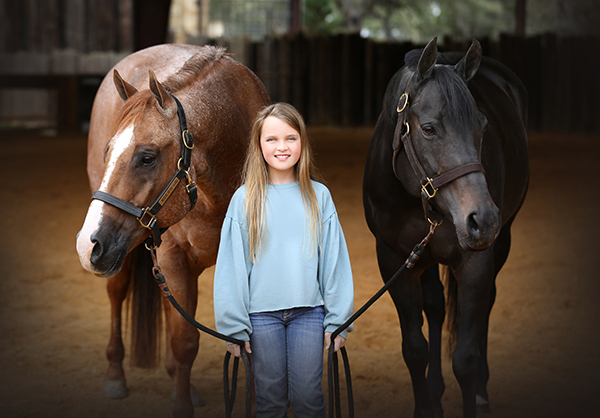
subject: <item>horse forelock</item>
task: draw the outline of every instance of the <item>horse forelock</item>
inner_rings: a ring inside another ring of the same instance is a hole
[[[112,134],[113,136],[117,134],[119,130],[131,125],[136,125],[139,119],[146,115],[148,111],[155,107],[156,99],[150,91],[151,90],[145,90],[137,93],[126,101],[120,111],[114,126],[115,131]]]
[[[212,46],[205,46],[202,51],[190,57],[178,71],[168,77],[164,84],[173,92],[178,90],[192,82],[202,75],[214,68],[217,63],[221,62],[221,59],[229,55],[225,48]]]
[[[447,110],[451,119],[463,126],[472,126],[476,124],[478,111],[470,92],[466,84],[458,74],[453,70],[451,66],[443,65],[436,65],[432,74],[432,80],[436,83],[445,102]]]
[[[429,78],[423,82],[436,82],[448,109],[449,115],[451,119],[459,122],[464,126],[470,126],[476,122],[477,114],[477,109],[465,82],[462,79],[453,69],[455,63],[448,57],[442,53],[438,53],[437,62]],[[409,70],[403,79],[406,86],[411,78],[414,77],[423,49],[414,49],[404,55],[405,67]]]

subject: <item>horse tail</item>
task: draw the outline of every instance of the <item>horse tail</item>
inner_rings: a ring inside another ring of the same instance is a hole
[[[153,279],[152,272],[153,265],[150,253],[142,243],[132,251],[131,275],[132,281],[130,288],[129,307],[131,330],[131,361],[133,366],[144,368],[153,368],[158,364],[160,343],[159,337],[162,326],[162,308],[161,291]]]
[[[442,266],[441,271],[443,281],[447,290],[446,307],[447,315],[446,326],[448,331],[447,344],[447,351],[449,355],[454,351],[456,344],[458,332],[459,322],[458,288],[458,284],[456,279],[451,270],[448,266]]]

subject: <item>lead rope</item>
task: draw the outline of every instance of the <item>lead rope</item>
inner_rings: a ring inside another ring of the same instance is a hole
[[[421,256],[432,235],[441,222],[430,222],[430,230],[424,239],[414,247],[411,253],[404,263],[398,270],[385,284],[381,289],[343,324],[334,331],[331,336],[328,354],[328,382],[329,404],[329,418],[341,418],[341,402],[339,378],[339,369],[337,355],[335,351],[335,338],[359,317],[379,299],[405,270],[413,268]],[[244,342],[213,330],[199,323],[186,312],[173,297],[167,285],[157,260],[156,249],[148,247],[153,261],[152,273],[164,296],[181,315],[191,324],[200,330],[219,339],[240,345],[241,356],[245,367],[246,383],[246,405],[245,414],[246,418],[251,418],[251,372],[248,357],[244,349]],[[240,358],[234,357],[231,388],[229,382],[229,366],[231,354],[228,350],[225,355],[223,369],[223,378],[226,418],[231,418],[237,390],[237,378]],[[340,351],[342,355],[347,386],[349,417],[354,418],[354,403],[350,368],[347,350],[343,346]]]
[[[246,418],[251,418],[251,371],[248,357],[244,349],[244,341],[222,334],[199,323],[184,310],[175,299],[171,293],[167,285],[157,260],[156,248],[148,248],[151,254],[153,265],[152,272],[156,282],[160,288],[164,296],[172,305],[188,322],[201,331],[219,339],[240,345],[241,349],[241,355],[245,370],[246,382],[246,393],[245,414]],[[236,395],[238,370],[239,366],[239,358],[235,356],[233,366],[231,388],[229,382],[229,366],[231,354],[228,350],[224,357],[223,378],[223,383],[225,402],[226,418],[231,418]]]
[[[341,418],[341,407],[339,377],[337,354],[334,350],[334,339],[359,317],[385,293],[402,273],[407,269],[413,268],[419,259],[435,230],[442,222],[430,222],[430,228],[428,233],[424,239],[417,245],[413,249],[410,255],[404,263],[398,270],[372,298],[368,301],[342,325],[333,332],[331,336],[331,341],[328,353],[328,382],[329,404],[329,418],[333,418],[335,413],[335,418]],[[349,418],[354,418],[354,404],[350,369],[348,357],[344,346],[340,349],[343,359],[348,397]]]

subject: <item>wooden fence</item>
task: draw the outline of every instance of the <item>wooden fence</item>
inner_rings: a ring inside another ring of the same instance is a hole
[[[404,54],[414,48],[423,46],[409,43],[376,43],[356,35],[309,38],[299,35],[272,39],[250,45],[248,64],[264,83],[274,101],[286,101],[295,105],[310,124],[351,126],[374,125],[381,110],[384,92],[390,78],[402,66]],[[599,45],[597,38],[560,38],[550,35],[521,38],[505,35],[499,41],[481,40],[484,54],[502,62],[514,71],[523,81],[529,93],[529,127],[533,129],[600,133],[600,85],[596,68],[591,63]],[[456,43],[449,39],[439,40],[440,51],[457,50],[465,51],[471,43]]]
[[[376,43],[358,36],[308,37],[299,35],[274,38],[258,43],[237,42],[230,45],[237,59],[242,59],[262,80],[274,101],[286,101],[295,105],[311,125],[356,126],[374,126],[381,109],[384,92],[391,77],[402,66],[405,53],[419,45],[408,43]],[[503,62],[522,79],[529,93],[529,127],[537,130],[600,133],[600,85],[593,61],[600,42],[598,38],[558,38],[555,34],[524,38],[503,35],[498,42],[480,38],[484,54]],[[12,126],[10,120],[41,119],[64,130],[85,129],[95,91],[103,75],[120,59],[127,55],[127,51],[98,51],[84,53],[68,49],[48,52],[23,51],[12,53],[0,53],[0,126]],[[443,38],[439,43],[441,51],[466,50],[470,43],[458,43]],[[33,101],[40,106],[30,106]]]

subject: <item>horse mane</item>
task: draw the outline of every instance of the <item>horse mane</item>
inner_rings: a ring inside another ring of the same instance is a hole
[[[168,77],[164,84],[167,87],[172,91],[176,91],[184,87],[189,84],[199,76],[213,69],[217,63],[219,63],[222,58],[231,55],[227,53],[225,48],[213,46],[205,46],[202,51],[190,57],[178,71]]]
[[[202,51],[191,56],[177,72],[171,75],[165,80],[163,84],[169,91],[174,92],[190,84],[200,76],[206,75],[206,73],[215,68],[222,58],[229,56],[225,48],[212,46],[205,46]],[[154,97],[150,90],[141,90],[130,98],[124,102],[118,118],[115,123],[114,127],[125,126],[135,123],[137,118],[147,113],[155,103]]]
[[[433,81],[436,82],[444,99],[450,115],[453,119],[469,125],[475,123],[475,118],[477,114],[477,110],[469,90],[465,82],[452,68],[457,62],[441,53],[438,53],[437,62],[427,82]],[[405,54],[405,66],[413,72],[417,69],[418,62],[424,49],[414,49]]]

